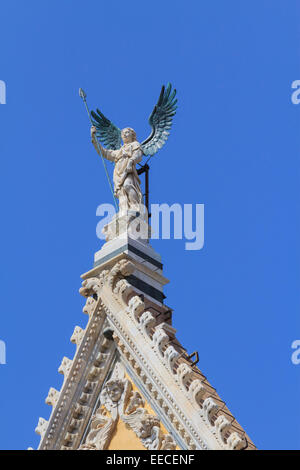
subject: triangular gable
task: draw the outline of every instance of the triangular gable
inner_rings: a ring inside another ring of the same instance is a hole
[[[49,421],[40,420],[36,431],[42,436],[39,449],[78,449],[86,445],[93,421],[98,421],[99,429],[105,428],[102,435],[108,438],[103,448],[117,448],[131,441],[132,449],[143,447],[159,449],[175,447],[181,449],[255,449],[254,445],[201,372],[191,361],[175,336],[175,331],[171,325],[170,309],[132,285],[131,280],[136,273],[137,265],[136,255],[132,256],[127,252],[121,252],[84,275],[83,287],[79,290],[87,299],[83,312],[90,315],[86,330],[76,327],[71,340],[78,346],[73,362],[65,357],[59,370],[66,376],[60,393],[51,388],[46,402],[54,406]],[[117,421],[110,430],[108,422],[113,409],[104,411],[106,415],[101,417],[102,398],[106,386],[119,368],[124,370],[123,380],[130,391],[122,399]],[[131,400],[138,399],[138,393],[145,404],[132,412],[127,411]],[[149,431],[142,431],[143,422]]]

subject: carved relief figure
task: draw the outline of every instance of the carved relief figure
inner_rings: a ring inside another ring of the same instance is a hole
[[[161,448],[168,450],[177,447],[170,435],[163,435],[160,426],[160,422],[159,418],[149,413],[144,407],[146,403],[138,391],[132,391],[132,386],[129,380],[125,378],[124,368],[118,363],[111,379],[107,381],[100,395],[100,404],[91,421],[90,427],[84,443],[80,447],[81,450],[102,450],[107,448],[117,425],[119,418],[133,430],[147,449],[157,450]]]

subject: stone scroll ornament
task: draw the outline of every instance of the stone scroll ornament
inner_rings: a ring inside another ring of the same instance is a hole
[[[140,212],[142,201],[141,182],[136,167],[142,160],[143,156],[148,156],[148,161],[165,143],[169,135],[174,115],[176,114],[177,105],[176,92],[169,83],[167,86],[163,86],[158,100],[149,118],[149,123],[152,129],[148,138],[141,143],[138,142],[136,134],[133,129],[128,127],[121,130],[108,119],[102,113],[99,109],[91,112],[92,118],[91,136],[93,145],[100,156],[115,163],[113,178],[114,186],[114,195],[119,201],[119,214],[123,215],[131,211],[135,211]],[[101,144],[106,145],[105,149]]]

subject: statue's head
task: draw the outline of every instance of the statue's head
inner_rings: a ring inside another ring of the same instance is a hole
[[[106,383],[105,389],[106,387],[106,392],[111,400],[113,401],[111,402],[118,402],[120,399],[123,393],[124,389],[124,384],[122,380],[114,379],[111,380]]]
[[[125,144],[128,143],[130,143],[136,141],[136,134],[134,130],[134,129],[128,127],[123,129],[122,128],[121,135],[122,139]]]

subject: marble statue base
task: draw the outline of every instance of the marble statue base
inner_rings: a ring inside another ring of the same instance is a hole
[[[151,235],[151,230],[146,219],[143,214],[141,214],[138,212],[130,210],[125,214],[121,215],[117,214],[113,217],[112,221],[103,228],[102,232],[105,236],[107,242],[112,240],[116,238],[125,238],[129,236],[136,240],[140,240],[141,242],[148,243]]]

